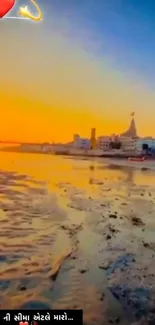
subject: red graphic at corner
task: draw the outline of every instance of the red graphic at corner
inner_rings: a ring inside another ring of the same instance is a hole
[[[0,0],[0,18],[2,18],[12,10],[15,4],[16,0]]]

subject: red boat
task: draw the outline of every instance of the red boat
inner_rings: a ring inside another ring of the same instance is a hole
[[[145,159],[145,157],[129,157],[128,160],[130,161],[143,162]]]

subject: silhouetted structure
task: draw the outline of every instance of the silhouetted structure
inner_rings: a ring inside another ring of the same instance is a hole
[[[135,121],[133,117],[131,120],[131,122],[129,128],[126,132],[122,133],[121,136],[131,137],[134,138],[139,137],[137,135],[137,131]]]
[[[91,138],[90,136],[91,144],[91,149],[95,149],[96,147],[96,128],[92,128],[91,131]]]

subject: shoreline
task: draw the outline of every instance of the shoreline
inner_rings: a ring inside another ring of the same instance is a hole
[[[3,152],[22,153],[41,154],[50,155],[73,156],[84,157],[111,158],[123,159],[127,159],[132,156],[132,157],[141,158],[142,156],[143,155],[136,152],[129,152],[117,153],[109,152],[111,153],[100,151],[102,150],[88,150],[88,151],[80,149],[74,151],[74,149],[68,150],[59,149],[59,150],[56,149],[52,151],[48,151],[34,150],[24,149],[24,150],[19,147],[12,148],[8,147],[9,148],[1,148],[0,151]]]
[[[22,154],[30,154],[34,155],[35,154],[39,155],[52,156],[61,156],[65,158],[72,159],[76,159],[87,160],[91,159],[99,161],[107,165],[109,164],[110,165],[122,167],[126,167],[140,169],[144,171],[147,170],[154,170],[155,168],[155,160],[150,157],[146,157],[146,160],[142,161],[129,161],[128,158],[132,156],[133,157],[140,158],[143,156],[142,155],[134,153],[127,154],[101,154],[84,154],[84,152],[78,153],[58,152],[46,152],[26,150],[22,151],[16,148],[12,148],[6,149],[8,150],[2,148],[0,151],[4,153],[9,153],[9,154],[13,153]]]

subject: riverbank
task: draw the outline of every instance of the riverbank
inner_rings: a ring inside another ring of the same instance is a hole
[[[130,325],[136,321],[139,325],[145,318],[145,324],[154,324],[155,280],[154,276],[155,260],[155,222],[154,218],[155,210],[155,174],[153,170],[144,172],[139,169],[131,168],[127,166],[111,166],[108,161],[104,162],[102,158],[85,160],[49,155],[27,155],[4,153],[0,153],[0,262],[1,266],[0,277],[0,301],[2,309],[27,307],[48,308],[84,308],[84,325],[91,325],[113,324]],[[55,265],[61,265],[57,270]]]
[[[119,168],[124,167],[132,168],[137,169],[139,169],[143,171],[155,170],[155,160],[149,160],[147,159],[143,161],[130,161],[126,159],[118,159],[114,158],[116,159],[105,159],[103,160],[105,164],[115,167],[115,166]]]
[[[6,152],[10,152],[36,154],[48,154],[64,156],[68,156],[91,157],[113,158],[126,159],[132,156],[133,157],[141,157],[141,153],[134,151],[127,152],[123,151],[122,150],[118,152],[118,150],[106,151],[108,152],[101,150],[97,149],[89,150],[80,149],[68,148],[61,146],[54,146],[49,149],[43,148],[43,146],[39,145],[29,145],[25,146],[21,145],[22,146],[18,145],[19,146],[3,147],[0,150],[1,151]]]

